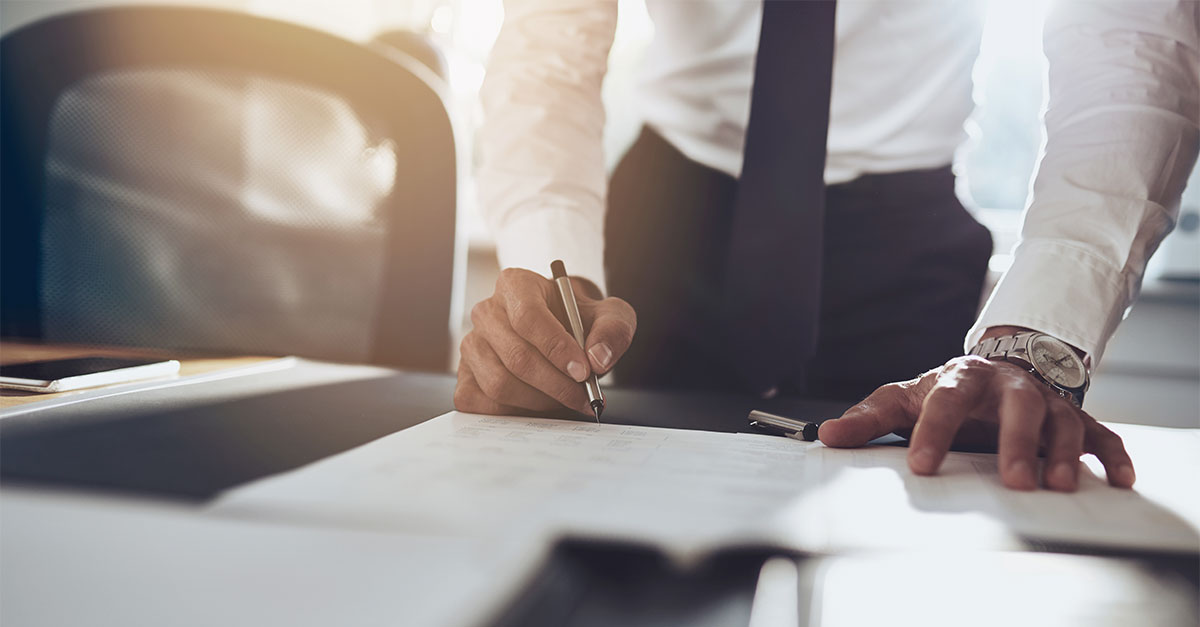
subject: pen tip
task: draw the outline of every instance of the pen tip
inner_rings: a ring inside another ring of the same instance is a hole
[[[604,406],[600,401],[593,401],[591,404],[598,425],[600,422],[600,417],[602,413]]]

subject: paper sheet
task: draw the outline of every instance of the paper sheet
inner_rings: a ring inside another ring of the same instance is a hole
[[[453,412],[321,462],[230,491],[212,509],[228,515],[302,518],[372,528],[479,535],[520,533],[546,536],[565,533],[655,543],[683,560],[726,545],[766,544],[811,551],[918,546],[996,548],[1017,546],[1016,536],[1110,546],[1196,551],[1200,518],[1193,492],[1179,493],[1197,473],[1200,435],[1196,430],[1141,430],[1129,441],[1171,455],[1170,472],[1149,462],[1139,475],[1148,490],[1126,491],[1111,488],[1086,470],[1078,494],[1009,492],[999,484],[993,455],[951,453],[939,477],[916,477],[907,470],[904,448],[885,447],[839,450],[784,438],[752,434],[726,434],[528,418],[480,416]]]

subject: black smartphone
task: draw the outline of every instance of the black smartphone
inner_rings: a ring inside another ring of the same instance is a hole
[[[0,388],[49,393],[60,392],[111,384],[129,382],[172,375],[179,371],[179,361],[147,358],[81,357],[64,359],[11,364],[0,366]]]

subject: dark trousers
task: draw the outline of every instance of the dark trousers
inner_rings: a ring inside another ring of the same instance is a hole
[[[868,175],[827,189],[819,328],[815,355],[806,362],[797,359],[797,373],[781,382],[780,393],[840,400],[858,400],[883,383],[909,379],[962,353],[962,339],[974,320],[992,248],[991,234],[968,214],[954,194],[954,176],[949,168]],[[688,159],[653,131],[646,128],[612,174],[607,216],[605,262],[610,294],[627,300],[639,314],[636,339],[615,370],[618,384],[636,387],[738,391],[732,363],[715,325],[713,299],[720,298],[737,182],[734,178]]]

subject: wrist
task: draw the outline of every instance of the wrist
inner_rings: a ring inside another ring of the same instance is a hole
[[[1086,358],[1079,349],[1048,334],[1028,328],[1006,325],[986,328],[979,342],[969,352],[993,361],[1007,362],[1016,365],[1052,389],[1062,398],[1080,408],[1090,382],[1089,369]]]

